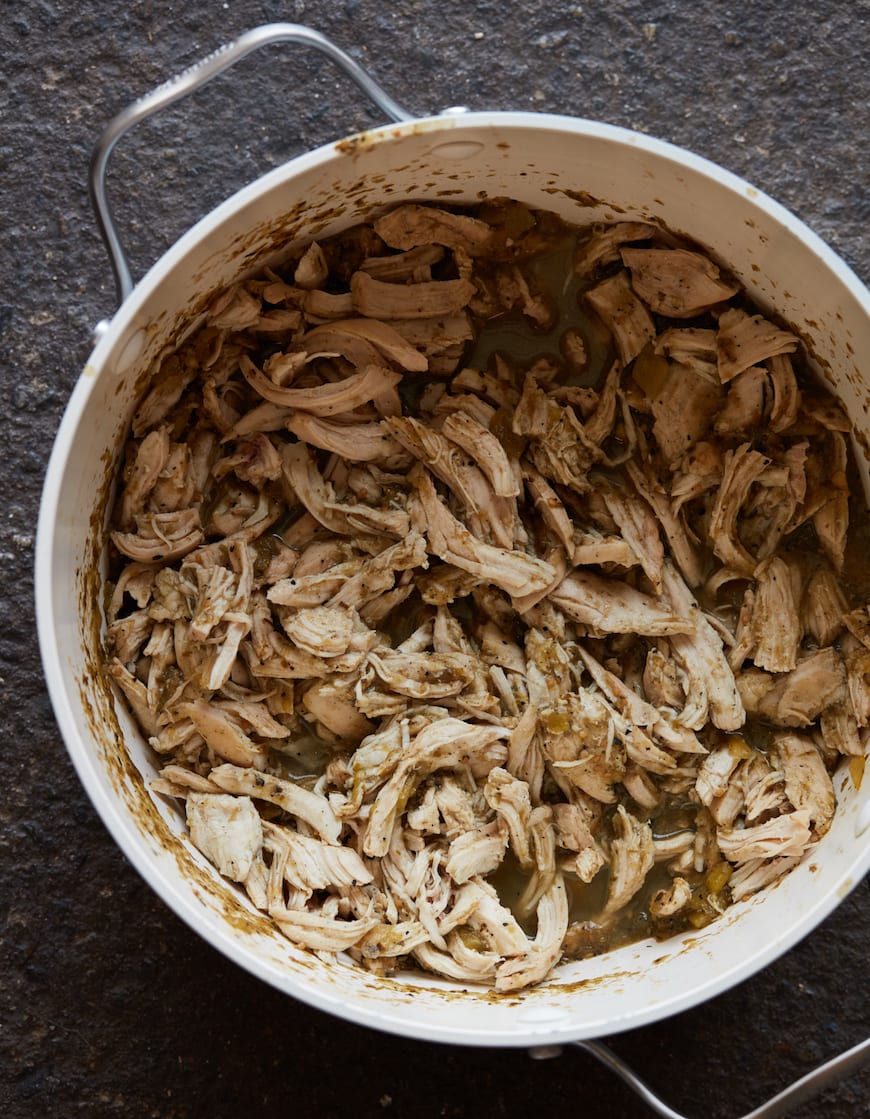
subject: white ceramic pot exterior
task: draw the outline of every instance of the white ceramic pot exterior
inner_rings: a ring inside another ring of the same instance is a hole
[[[430,1040],[481,1045],[526,1045],[597,1036],[643,1025],[696,1004],[747,977],[794,944],[826,916],[870,868],[870,778],[858,793],[842,770],[834,779],[841,802],[833,827],[811,856],[772,891],[730,908],[720,922],[662,943],[643,942],[591,960],[564,965],[552,980],[520,995],[498,997],[418,974],[378,980],[350,965],[333,967],[292,946],[207,864],[186,839],[179,809],[148,791],[155,761],[131,720],[112,698],[99,667],[100,600],[98,579],[107,492],[130,415],[153,359],[199,311],[210,294],[304,241],[352,225],[374,210],[409,198],[452,204],[509,196],[578,224],[640,216],[657,218],[700,243],[734,271],[754,299],[786,320],[804,337],[831,389],[841,397],[856,427],[858,459],[866,482],[870,392],[859,365],[870,352],[870,296],[843,262],[798,220],[741,180],[702,159],[642,135],[577,119],[527,114],[448,115],[386,127],[308,153],[244,189],[198,224],[154,266],[112,320],[75,388],[58,434],[45,484],[38,534],[36,586],[40,643],[54,710],[78,774],[115,840],[155,891],[206,940],[261,979],[319,1008],[372,1027]]]

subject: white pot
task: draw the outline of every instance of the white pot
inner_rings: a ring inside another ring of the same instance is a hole
[[[708,928],[663,942],[645,941],[595,959],[563,965],[548,983],[516,995],[496,996],[416,973],[380,980],[352,966],[332,966],[290,944],[201,858],[185,836],[182,812],[148,790],[156,763],[133,722],[113,699],[101,670],[99,590],[108,493],[127,425],[151,362],[216,290],[257,268],[277,250],[357,223],[374,209],[408,198],[455,204],[506,195],[579,224],[637,216],[654,217],[705,246],[733,270],[756,301],[781,315],[806,341],[831,389],[841,397],[856,427],[858,457],[866,480],[870,420],[858,356],[870,354],[870,296],[843,262],[797,219],[743,181],[700,158],[642,135],[584,120],[520,113],[474,113],[415,120],[366,133],[303,155],[244,189],[200,222],[155,265],[120,308],[93,353],[72,395],[50,460],[39,523],[36,578],[39,636],[54,711],[79,776],[115,840],[155,891],[206,940],[257,977],[318,1008],[378,1029],[431,1040],[479,1045],[517,1046],[599,1036],[649,1023],[707,999],[763,967],[811,931],[861,879],[870,865],[870,777],[858,793],[842,768],[834,780],[840,803],[832,829],[807,859],[773,890],[732,907]]]

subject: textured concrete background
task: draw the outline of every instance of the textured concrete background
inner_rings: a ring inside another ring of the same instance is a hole
[[[834,246],[866,281],[870,279],[867,36],[870,8],[866,0],[683,4],[670,0],[615,0],[577,4],[479,0],[463,3],[296,0],[136,0],[120,5],[109,0],[29,0],[4,5],[0,34],[0,395],[6,510],[0,521],[3,576],[0,609],[0,718],[3,722],[0,798],[0,1114],[181,1119],[245,1115],[455,1117],[545,1114],[566,1108],[589,1119],[649,1115],[624,1088],[578,1051],[535,1064],[522,1053],[452,1049],[392,1039],[328,1018],[261,985],[199,941],[147,888],[113,845],[71,770],[44,691],[34,636],[31,566],[41,476],[64,404],[87,355],[92,325],[112,311],[112,282],[86,199],[88,149],[116,109],[248,26],[273,20],[296,20],[318,27],[366,64],[399,101],[418,114],[450,105],[549,111],[597,118],[661,136],[727,165],[792,208]],[[870,908],[866,882],[800,947],[737,989],[665,1023],[614,1038],[614,1047],[687,1114],[715,1119],[735,1116],[866,1034]],[[111,189],[137,274],[216,201],[290,155],[376,121],[330,68],[292,48],[273,48],[123,142],[113,163]],[[869,1115],[870,1077],[865,1072],[795,1113],[841,1119]]]

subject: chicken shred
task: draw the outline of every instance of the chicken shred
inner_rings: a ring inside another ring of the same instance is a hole
[[[869,607],[840,577],[850,562],[848,421],[840,405],[809,379],[799,338],[752,307],[738,283],[704,253],[651,222],[630,220],[579,232],[515,202],[497,201],[464,212],[415,202],[397,206],[215,295],[199,328],[157,366],[133,418],[110,528],[111,584],[107,589],[106,671],[163,764],[154,792],[184,801],[191,844],[293,943],[321,954],[343,953],[380,975],[411,964],[460,982],[511,992],[546,979],[562,958],[622,944],[641,924],[656,937],[703,924],[789,871],[829,830],[836,811],[834,765],[865,752],[870,722]],[[548,290],[534,262],[561,245],[571,249],[564,290]],[[499,331],[526,331],[535,360],[516,360]],[[569,921],[575,900],[596,907],[593,921]],[[570,283],[586,319],[563,308]]]

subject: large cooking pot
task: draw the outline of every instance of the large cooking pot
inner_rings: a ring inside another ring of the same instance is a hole
[[[187,838],[181,810],[148,790],[156,761],[124,707],[113,698],[101,666],[101,577],[110,493],[127,424],[155,357],[189,330],[214,292],[315,236],[327,236],[402,198],[475,202],[483,196],[510,196],[576,224],[630,217],[653,218],[691,237],[727,263],[757,303],[775,312],[804,338],[826,383],[842,399],[855,425],[857,458],[866,484],[868,476],[868,382],[859,365],[870,349],[870,296],[847,266],[794,216],[740,179],[703,159],[643,135],[580,119],[521,113],[447,113],[411,120],[339,50],[307,29],[278,25],[251,33],[115,119],[94,159],[94,193],[124,301],[102,333],[69,402],[49,464],[39,522],[36,576],[39,636],[54,711],[80,778],[117,843],[156,892],[207,941],[255,975],[290,995],[358,1023],[424,1039],[477,1045],[526,1046],[600,1036],[651,1022],[703,1001],[762,968],[812,930],[862,878],[870,865],[870,779],[858,790],[844,767],[833,777],[840,804],[831,830],[806,859],[774,889],[735,905],[713,924],[662,943],[647,941],[560,967],[550,981],[509,997],[467,989],[419,972],[379,979],[353,966],[335,966],[293,946],[199,855]],[[133,288],[106,204],[102,180],[111,147],[125,129],[159,105],[175,99],[260,43],[280,38],[312,44],[346,69],[396,122],[325,146],[287,163],[242,190],[197,224]]]

